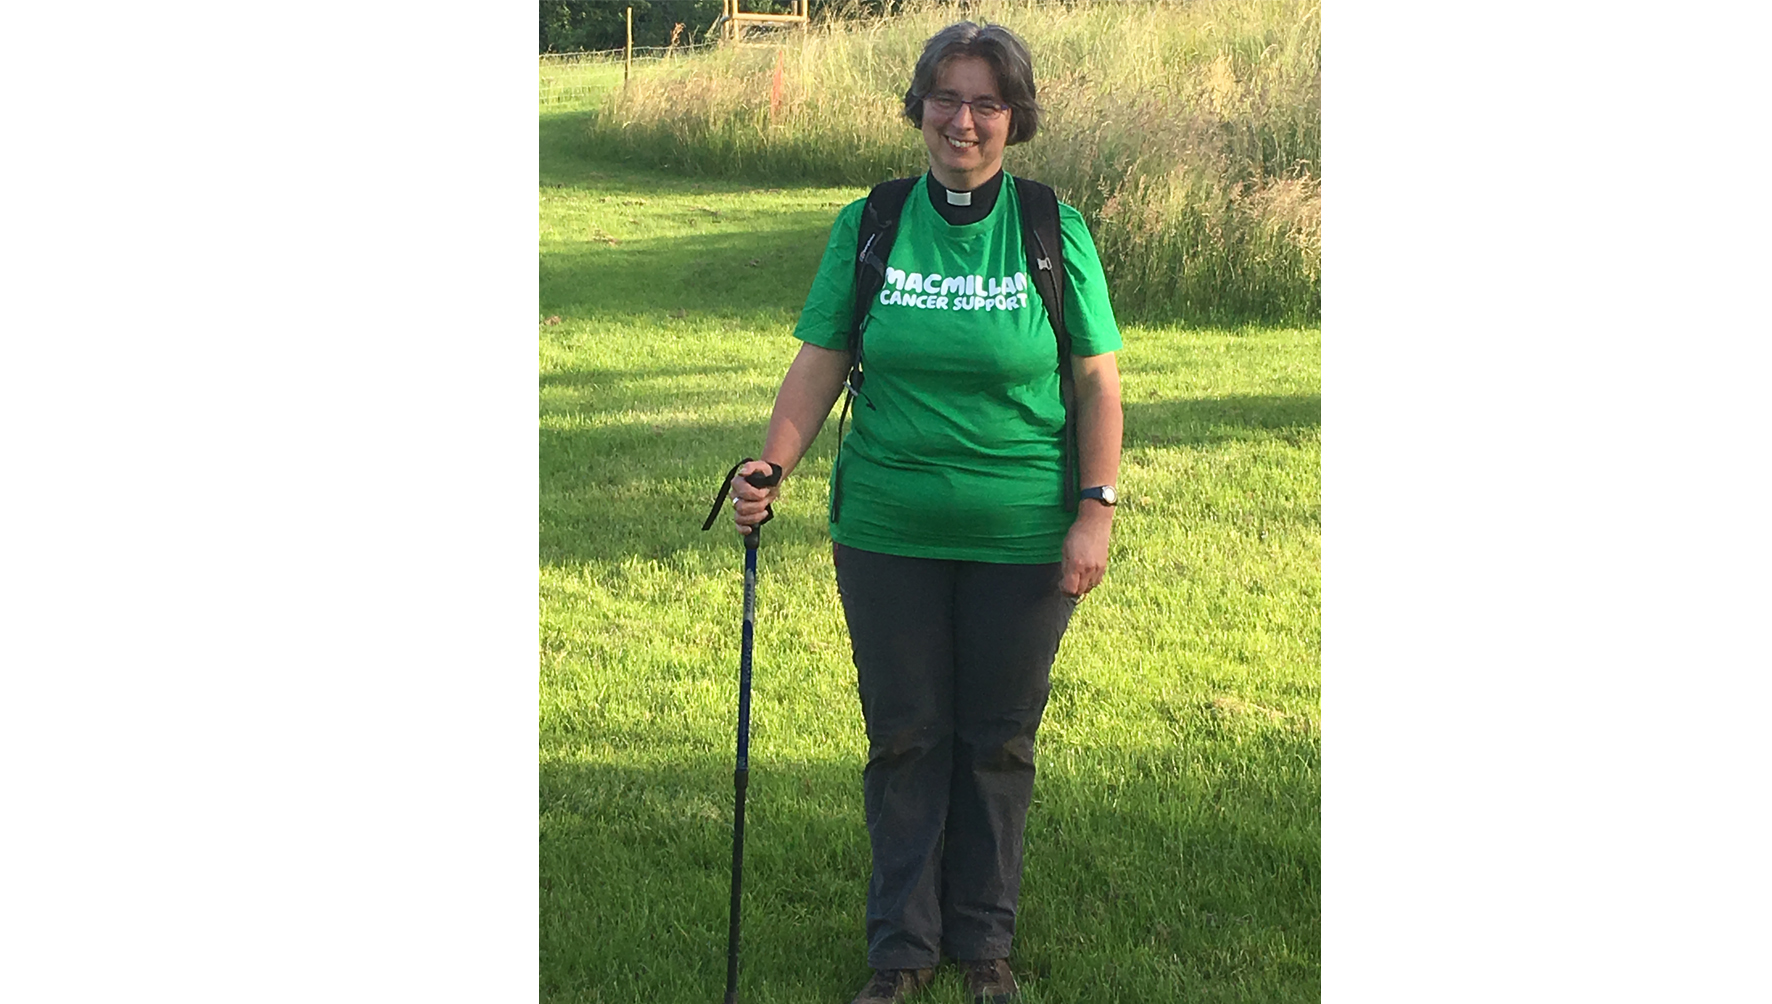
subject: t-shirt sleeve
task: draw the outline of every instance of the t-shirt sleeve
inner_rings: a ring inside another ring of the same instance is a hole
[[[837,216],[824,254],[793,333],[796,338],[821,348],[846,351],[853,310],[854,290],[853,264],[859,227],[859,219],[866,201],[861,198],[844,207]]]
[[[1110,303],[1105,275],[1088,228],[1080,212],[1068,205],[1060,203],[1059,220],[1067,284],[1064,296],[1066,323],[1071,335],[1073,356],[1086,357],[1120,350],[1122,339]]]

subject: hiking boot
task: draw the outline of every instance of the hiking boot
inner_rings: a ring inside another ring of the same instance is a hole
[[[1006,959],[964,961],[966,986],[974,1001],[986,1004],[1006,1004],[1020,1000],[1017,983]]]
[[[853,1000],[850,1004],[896,1004],[907,999],[928,985],[933,977],[934,969],[923,969],[875,970],[869,982]]]

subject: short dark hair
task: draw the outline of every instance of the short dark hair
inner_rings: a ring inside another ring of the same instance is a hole
[[[1011,128],[1005,145],[1015,145],[1031,139],[1038,129],[1042,110],[1037,101],[1031,57],[1025,43],[1008,28],[995,24],[980,25],[970,21],[962,21],[943,28],[929,39],[915,67],[911,84],[904,97],[903,114],[917,127],[922,127],[923,99],[933,90],[940,67],[949,60],[960,57],[982,58],[992,67],[1002,99],[1012,108]]]

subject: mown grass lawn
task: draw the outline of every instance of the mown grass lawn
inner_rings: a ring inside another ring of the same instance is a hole
[[[715,1001],[723,988],[742,548],[728,528],[699,532],[720,473],[758,448],[776,385],[798,345],[789,334],[838,207],[862,190],[685,179],[628,169],[587,146],[576,113],[542,116],[540,285],[541,325],[540,703],[541,989],[546,1002]],[[1043,730],[1015,960],[1029,1002],[1184,1000],[1273,1002],[1317,1000],[1319,915],[1319,331],[1125,325],[1126,451],[1109,579],[1081,606],[1059,655]],[[863,901],[869,859],[861,809],[862,726],[823,522],[823,487],[834,445],[828,428],[786,490],[761,552],[745,900],[743,999],[752,1002],[846,1002],[865,978]],[[950,971],[925,1000],[961,1002],[959,978]]]

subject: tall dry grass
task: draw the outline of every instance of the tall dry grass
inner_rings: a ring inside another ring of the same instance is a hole
[[[1206,0],[1051,4],[992,0],[962,3],[928,1],[906,3],[887,18],[836,17],[806,32],[783,32],[775,45],[729,47],[649,73],[610,93],[589,124],[594,143],[645,163],[693,173],[862,185],[920,171],[927,165],[920,135],[900,116],[901,96],[923,42],[942,26],[964,18],[1002,23],[1024,37],[1033,53],[1044,122],[1039,136],[1005,155],[1008,171],[1050,183],[1088,219],[1122,315],[1187,323],[1313,321],[1320,315],[1320,34],[1318,5],[1307,0]]]

